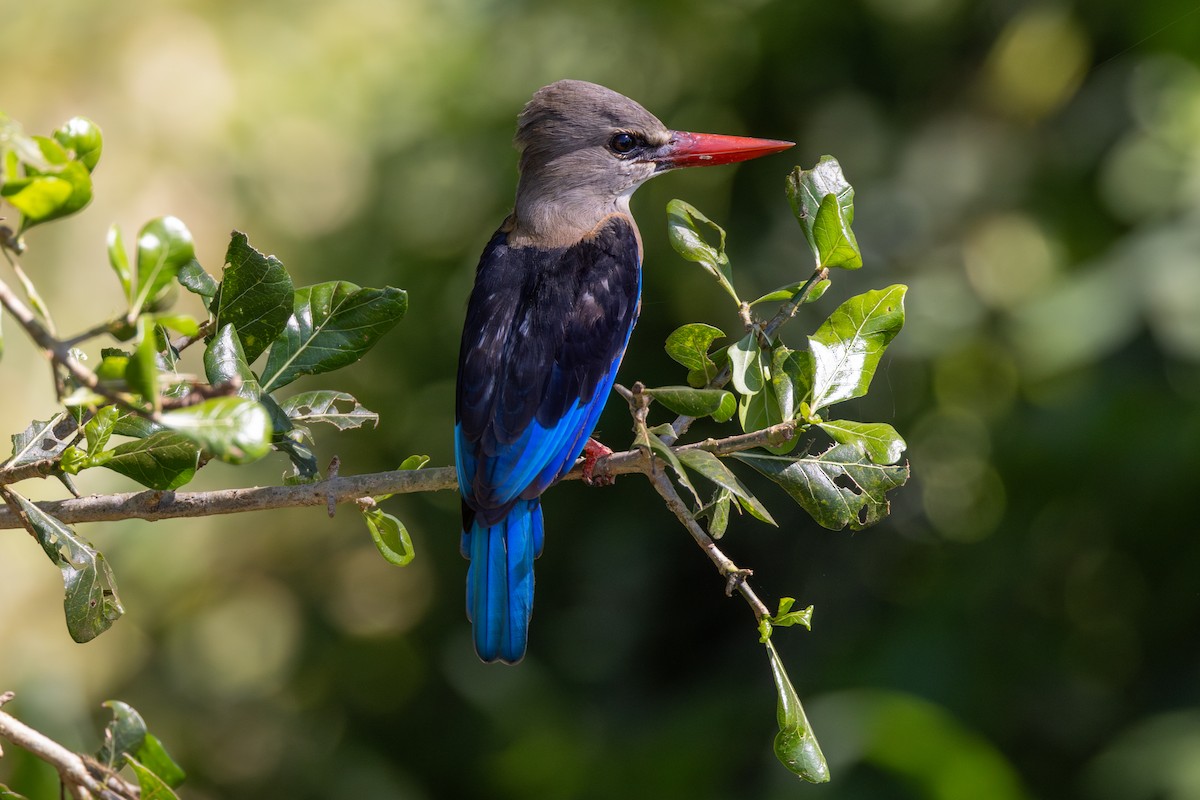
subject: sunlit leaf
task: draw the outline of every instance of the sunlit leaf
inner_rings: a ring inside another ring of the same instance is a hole
[[[87,443],[87,452],[88,456],[94,456],[106,445],[114,430],[116,421],[120,415],[120,409],[113,404],[100,409],[84,427],[84,432]]]
[[[17,505],[35,537],[49,557],[61,570],[65,587],[64,608],[68,631],[76,642],[83,643],[91,640],[108,629],[124,612],[117,593],[113,574],[104,556],[62,522],[44,512],[34,504],[10,489],[4,489],[6,498]]]
[[[405,566],[413,560],[415,553],[408,531],[400,520],[376,507],[363,509],[363,517],[378,550],[389,563],[399,566]]]
[[[714,340],[726,336],[720,329],[701,323],[691,323],[678,328],[669,335],[666,341],[665,350],[672,359],[689,369],[689,383],[697,388],[706,386],[718,373],[718,368],[708,353]]]
[[[89,172],[94,170],[101,156],[103,141],[101,130],[96,124],[87,118],[77,116],[70,119],[54,132],[53,137],[62,147],[73,152],[74,159],[82,163]]]
[[[881,290],[873,290],[851,298],[836,309],[809,339],[809,351],[800,358],[808,359],[811,366],[812,384],[809,405],[815,411],[827,406],[866,394],[880,360],[887,346],[903,326],[905,317],[904,300],[907,286],[897,284]]]
[[[21,433],[12,435],[13,454],[3,465],[13,467],[44,459],[57,457],[69,446],[77,434],[79,426],[75,418],[68,411],[63,411],[46,421],[34,421]]]
[[[123,242],[119,227],[114,223],[109,229],[107,236],[107,250],[110,264],[118,279],[127,302],[132,303],[133,299],[133,273]]]
[[[135,312],[148,307],[173,284],[181,268],[194,258],[194,247],[191,233],[181,220],[171,215],[150,220],[140,231],[137,239],[136,278],[133,301],[130,306]]]
[[[700,264],[714,277],[739,306],[740,300],[732,284],[732,273],[728,258],[725,253],[725,231],[688,203],[675,199],[667,203],[668,235],[673,248],[685,259]],[[715,246],[709,243],[699,229],[700,224],[717,235],[718,241]]]
[[[890,511],[886,493],[904,484],[908,477],[908,464],[894,466],[874,464],[862,449],[854,445],[836,444],[818,456],[785,457],[754,453],[738,453],[735,457],[748,464],[780,485],[822,526],[832,530],[864,528],[882,519]]]
[[[813,609],[812,605],[798,611],[791,611],[796,599],[789,597],[783,597],[779,599],[778,611],[769,619],[772,625],[778,627],[790,627],[796,625],[800,625],[805,628],[811,630],[811,624]]]
[[[773,643],[768,639],[765,644],[778,698],[777,705],[777,720],[779,731],[774,742],[774,752],[779,761],[793,773],[810,783],[824,783],[829,781],[828,766],[800,701]]]
[[[252,364],[283,331],[293,313],[294,288],[292,280],[281,262],[273,256],[263,254],[250,245],[244,232],[234,231],[227,249],[221,283],[210,305],[214,320],[214,331],[232,323],[240,339],[246,362]]]
[[[764,380],[761,358],[761,351],[757,336],[754,332],[750,332],[728,348],[728,353],[731,369],[732,382],[736,390],[743,396],[753,395],[763,389]]]
[[[828,268],[858,269],[863,263],[854,233],[839,204],[837,196],[831,193],[826,195],[822,200],[818,210],[812,233],[818,251],[818,266]]]
[[[162,430],[132,441],[123,443],[109,451],[97,455],[95,465],[102,466],[117,472],[149,488],[161,491],[173,490],[188,483],[194,476],[199,464],[200,450],[192,439],[181,433]]]
[[[266,455],[270,451],[272,427],[268,412],[259,402],[240,397],[220,397],[207,400],[199,404],[167,412],[160,417],[166,427],[184,434],[213,456],[228,463],[241,464],[253,462]]]
[[[92,184],[89,169],[80,161],[72,159],[60,143],[48,137],[33,136],[28,138],[37,147],[38,157],[34,159],[22,158],[25,175],[18,178],[12,171],[6,170],[5,181],[0,190],[1,195],[23,214],[22,231],[35,225],[75,213],[87,205],[92,198]]]
[[[241,383],[236,395],[252,400],[258,400],[262,393],[257,377],[251,369],[242,348],[241,341],[232,323],[222,326],[206,347],[203,359],[206,377],[211,384],[218,385],[237,379]]]
[[[264,391],[272,392],[303,375],[317,374],[345,367],[361,359],[383,335],[398,323],[407,310],[407,292],[391,287],[381,289],[363,288],[344,280],[313,285],[296,290],[294,298],[294,311],[283,331],[272,345],[261,378]]]
[[[363,407],[358,400],[348,393],[330,390],[319,390],[295,395],[281,402],[280,405],[285,414],[294,422],[304,424],[323,422],[333,425],[339,430],[357,429],[367,424],[374,426],[378,424],[379,415]]]
[[[716,389],[698,389],[686,386],[666,386],[645,390],[645,394],[652,397],[674,413],[697,418],[721,413],[723,408],[732,407],[733,399],[729,392]]]
[[[906,448],[906,443],[890,424],[882,423],[865,423],[846,420],[825,420],[817,425],[839,443],[855,445],[864,450],[873,463],[884,465],[894,464],[899,461]]]
[[[161,406],[159,383],[158,348],[153,324],[146,316],[138,319],[140,341],[130,357],[125,373],[126,381],[131,390],[142,396],[145,401],[152,404],[157,411]]]
[[[823,156],[811,171],[796,167],[786,180],[787,194],[795,215],[812,250],[818,266],[836,266],[825,262],[830,258],[829,248],[833,245],[835,249],[844,244],[857,254],[858,250],[851,228],[854,217],[854,190],[844,177],[839,163],[830,156]],[[828,195],[833,195],[833,208],[821,223],[821,232],[817,231],[821,206]],[[860,255],[857,266],[861,266]]]

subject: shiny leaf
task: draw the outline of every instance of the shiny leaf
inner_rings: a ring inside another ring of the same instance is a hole
[[[698,389],[686,386],[667,386],[651,389],[646,389],[645,393],[659,402],[674,413],[698,418],[720,413],[723,407],[732,404],[733,400],[729,392],[716,389]]]
[[[303,375],[317,374],[341,368],[357,361],[371,349],[382,336],[399,322],[407,310],[407,293],[391,286],[383,289],[361,288],[344,280],[313,285],[295,290],[294,311],[282,333],[272,345],[262,375],[263,391],[272,392]]]
[[[813,238],[816,244],[818,255],[818,266],[828,268],[858,269],[863,263],[855,236],[834,194],[827,194],[821,201],[813,228]]]
[[[89,172],[94,170],[101,156],[103,141],[101,130],[96,124],[87,118],[77,116],[70,119],[54,132],[53,137],[63,148],[73,152],[74,159],[82,163]]]
[[[875,464],[890,465],[898,462],[906,448],[906,443],[891,425],[884,423],[865,423],[846,420],[826,420],[817,425],[839,443],[854,445],[862,449]]]
[[[233,324],[229,323],[222,326],[206,347],[203,359],[206,378],[214,386],[237,379],[240,383],[237,396],[257,401],[262,393],[257,377],[248,364],[239,338]]]
[[[114,224],[109,229],[107,236],[107,250],[110,264],[119,281],[127,303],[133,303],[133,272],[123,242],[119,227]]]
[[[820,455],[795,458],[753,453],[739,453],[734,456],[781,485],[821,526],[837,531],[848,526],[854,530],[865,528],[886,516],[890,508],[885,493],[902,485],[908,478],[908,464],[894,466],[874,464],[858,446],[838,443]]]
[[[227,249],[222,279],[210,305],[210,310],[214,317],[214,331],[232,323],[240,339],[247,363],[252,364],[283,331],[293,313],[294,288],[292,280],[281,262],[273,256],[263,254],[250,245],[244,233],[234,231]]]
[[[736,390],[743,396],[752,395],[762,390],[764,383],[760,344],[754,332],[750,332],[728,348],[728,353],[731,369],[732,382]]]
[[[280,404],[282,409],[293,422],[304,424],[322,422],[334,425],[339,431],[359,428],[366,424],[374,426],[378,425],[379,415],[365,408],[350,393],[328,390],[321,390],[298,394],[286,399]]]
[[[717,279],[719,283],[737,304],[741,302],[732,284],[732,273],[728,258],[725,253],[725,231],[692,206],[675,198],[667,203],[668,235],[673,248],[685,259],[700,264]],[[709,243],[700,229],[701,225],[719,237],[716,246]]]
[[[846,245],[857,255],[858,250],[851,228],[854,217],[854,189],[845,179],[839,163],[831,156],[823,156],[811,171],[796,167],[786,180],[787,194],[795,215],[812,250],[818,266],[836,266],[825,262],[830,258],[829,247],[843,244],[840,234],[845,234]],[[820,220],[820,208],[828,195],[833,195],[831,211],[827,211],[824,220]],[[860,256],[857,266],[862,266]]]
[[[167,412],[160,417],[165,426],[186,435],[213,456],[228,463],[241,464],[253,462],[265,456],[271,448],[272,425],[267,410],[258,402],[241,397],[220,397],[207,400],[199,404]]]
[[[192,260],[181,266],[177,278],[180,284],[189,291],[211,301],[219,289],[216,279],[205,270],[196,259]]]
[[[120,409],[113,404],[100,409],[84,427],[84,432],[87,443],[87,454],[94,457],[107,443],[114,430],[116,422],[120,415]]]
[[[793,773],[810,783],[824,783],[829,781],[828,767],[794,687],[772,642],[768,639],[765,643],[769,662],[778,697],[777,706],[777,720],[779,731],[774,742],[774,752],[779,761]]]
[[[363,517],[378,550],[388,562],[397,566],[405,566],[413,560],[415,553],[408,531],[400,520],[376,507],[363,509]]]
[[[718,368],[708,353],[714,340],[726,336],[720,329],[701,323],[691,323],[678,328],[669,335],[666,341],[665,350],[672,359],[689,369],[689,383],[699,388],[707,385],[718,373]]]
[[[200,450],[192,439],[180,433],[162,430],[132,441],[123,443],[111,450],[97,455],[95,465],[105,467],[121,474],[149,488],[161,491],[173,490],[188,483],[194,476],[199,464]]]
[[[130,358],[125,371],[125,379],[130,389],[141,396],[146,401],[152,404],[157,411],[161,406],[157,341],[154,331],[153,323],[146,317],[138,318],[140,341]]]
[[[150,220],[140,231],[137,239],[136,276],[131,309],[137,311],[150,306],[173,284],[181,268],[194,258],[194,246],[190,232],[181,220],[171,215]]]
[[[62,522],[47,514],[30,501],[6,488],[6,497],[18,505],[33,534],[50,558],[61,570],[65,587],[64,608],[68,632],[76,642],[83,643],[91,640],[108,629],[124,612],[117,593],[114,577],[104,556]]]
[[[807,399],[814,412],[827,406],[866,394],[878,364],[887,346],[904,325],[904,298],[908,287],[897,284],[881,290],[873,290],[851,298],[836,309],[809,339],[809,350],[801,359],[807,363],[800,374],[811,373],[811,391]]]

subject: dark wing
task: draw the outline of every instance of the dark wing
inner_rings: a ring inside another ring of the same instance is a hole
[[[483,253],[468,307],[459,362],[457,395],[456,458],[460,487],[467,505],[490,520],[499,519],[519,496],[535,497],[571,466],[592,431],[611,386],[637,316],[640,289],[639,250],[635,231],[629,218],[613,214],[589,237],[568,248],[541,250],[532,247],[510,248],[503,232],[496,234]]]

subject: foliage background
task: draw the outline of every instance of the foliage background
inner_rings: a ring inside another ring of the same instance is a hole
[[[731,256],[745,283],[764,291],[806,273],[807,252],[781,191],[789,167],[833,152],[858,190],[856,229],[868,263],[793,327],[793,337],[853,292],[908,282],[908,320],[860,417],[892,422],[908,438],[914,474],[884,525],[852,536],[821,531],[779,492],[757,481],[781,529],[735,519],[725,544],[768,597],[791,594],[816,605],[815,632],[782,631],[777,640],[831,762],[832,785],[805,788],[772,760],[773,686],[750,618],[642,481],[630,478],[603,492],[571,484],[551,492],[530,655],[517,670],[479,665],[470,649],[453,494],[389,501],[413,532],[419,558],[404,571],[383,563],[356,517],[309,510],[182,522],[106,524],[84,529],[115,565],[128,615],[93,644],[73,645],[61,622],[61,581],[38,547],[17,531],[0,532],[0,688],[19,692],[12,712],[73,747],[93,749],[106,697],[130,701],[191,773],[187,797],[561,797],[634,796],[889,798],[1193,798],[1200,795],[1200,548],[1192,507],[1200,460],[1200,14],[1192,2],[1051,2],[712,0],[589,3],[578,0],[101,3],[3,0],[2,108],[37,134],[84,113],[106,133],[95,203],[81,217],[31,233],[26,263],[68,333],[118,311],[121,296],[104,263],[104,230],[172,213],[190,225],[202,264],[215,272],[235,225],[305,282],[337,278],[409,289],[411,312],[344,386],[384,417],[380,430],[325,438],[319,451],[356,472],[390,468],[417,451],[449,464],[453,373],[461,316],[478,252],[510,205],[516,168],[509,142],[516,112],[535,87],[564,76],[592,79],[628,93],[677,128],[797,139],[794,152],[744,166],[673,174],[644,187],[633,203],[647,243],[646,301],[621,380],[681,381],[660,344],[674,326],[698,319],[737,329],[712,282],[668,251],[663,230],[665,200],[679,195],[730,229]],[[7,434],[48,413],[52,390],[33,348],[9,330],[0,410]],[[36,798],[58,796],[50,771],[10,748],[0,762],[0,779]],[[282,457],[256,474],[210,466],[201,485],[278,481]],[[628,443],[628,418],[614,402],[599,429],[612,446]],[[86,475],[84,491],[125,490],[118,478]]]

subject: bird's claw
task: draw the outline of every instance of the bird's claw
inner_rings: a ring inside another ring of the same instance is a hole
[[[584,461],[582,467],[582,479],[588,486],[606,486],[615,483],[615,475],[595,475],[594,471],[598,460],[612,454],[612,450],[593,438],[589,438],[584,447],[583,453]]]

